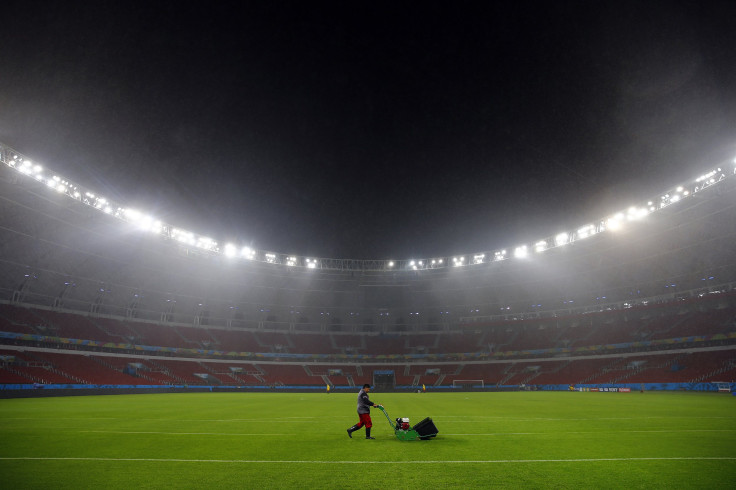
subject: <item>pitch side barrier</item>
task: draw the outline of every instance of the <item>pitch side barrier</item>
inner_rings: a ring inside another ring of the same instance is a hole
[[[281,392],[316,393],[353,393],[359,388],[352,386],[332,386],[328,392],[324,385],[286,385],[274,386],[252,385],[168,385],[97,385],[75,384],[0,384],[0,399],[17,398],[39,398],[44,397],[140,394],[185,393],[202,393],[206,392],[221,393],[248,392],[273,393]],[[450,385],[434,386],[423,390],[415,386],[403,385],[380,391],[395,393],[425,393],[528,391],[563,391],[609,393],[630,393],[680,391],[709,392],[724,392],[724,383],[700,382],[702,383],[647,383],[596,385],[585,384],[575,385],[496,385],[456,387]],[[730,393],[736,395],[736,382],[727,383]]]
[[[724,391],[717,385],[710,382],[701,382],[697,383],[657,383],[603,384],[577,384],[573,386],[567,385],[540,385],[536,386],[536,390],[553,391],[564,391],[617,393],[660,391],[700,391],[715,392]],[[736,391],[736,381],[730,384],[730,392]]]

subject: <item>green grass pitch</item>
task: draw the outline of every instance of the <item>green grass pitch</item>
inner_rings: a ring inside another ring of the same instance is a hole
[[[371,393],[372,400],[384,404],[391,417],[410,417],[413,424],[430,415],[440,432],[435,440],[398,442],[383,413],[372,410],[374,440],[365,440],[363,430],[348,438],[345,430],[357,421],[355,393],[216,393],[98,396],[0,400],[0,479],[2,488],[371,488],[650,488],[733,488],[736,484],[736,396],[710,393],[635,393],[518,392],[510,393]]]

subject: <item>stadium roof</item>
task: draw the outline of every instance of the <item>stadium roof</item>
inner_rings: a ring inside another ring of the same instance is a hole
[[[3,5],[4,33],[0,51],[0,139],[72,180],[131,207],[149,210],[165,222],[229,242],[306,257],[354,257],[365,259],[448,257],[480,250],[498,250],[570,230],[660,192],[736,155],[736,65],[732,64],[734,4],[550,3],[497,4],[351,4],[257,3],[208,5],[206,11],[172,2],[127,2],[120,4],[11,2]]]

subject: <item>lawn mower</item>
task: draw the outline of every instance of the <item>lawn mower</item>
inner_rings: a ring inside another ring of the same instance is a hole
[[[397,438],[402,441],[427,440],[436,436],[438,431],[431,418],[427,418],[410,428],[409,418],[397,418],[394,423],[383,406],[377,406],[383,412],[387,419]]]

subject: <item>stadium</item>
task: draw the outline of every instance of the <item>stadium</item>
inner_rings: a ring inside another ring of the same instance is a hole
[[[731,488],[736,480],[736,253],[736,79],[732,4],[679,2],[354,3],[336,2],[10,2],[0,7],[6,23],[0,53],[0,471],[7,488],[570,488]]]
[[[161,222],[140,211],[127,209],[48,171],[8,146],[3,145],[3,275],[2,279],[3,393],[32,395],[80,390],[353,390],[363,379],[385,391],[480,389],[485,390],[731,390],[736,366],[736,266],[733,262],[734,162],[721,162],[698,177],[593,223],[506,250],[476,252],[459,256],[386,261],[297,257],[225,244]]]
[[[724,161],[695,179],[596,222],[510,249],[472,253],[463,256],[383,261],[303,257],[237,247],[162,223],[142,212],[124,208],[51,172],[2,144],[2,303],[1,396],[26,398],[109,394],[234,395],[267,397],[264,413],[252,412],[259,428],[295,400],[278,400],[279,394],[317,393],[351,397],[364,382],[374,385],[378,396],[417,417],[427,404],[395,396],[445,396],[431,403],[435,411],[444,404],[450,427],[468,416],[457,395],[480,410],[472,431],[444,434],[439,413],[440,439],[472,437],[485,420],[482,409],[489,402],[538,416],[538,412],[511,400],[474,398],[504,391],[596,392],[619,397],[655,392],[732,392],[736,367],[736,273],[733,252],[736,164]],[[282,478],[275,465],[309,463],[309,484],[340,488],[341,483],[325,478],[320,466],[346,463],[340,453],[307,460],[286,450],[268,458],[231,459],[232,453],[212,459],[215,449],[203,456],[124,457],[137,449],[126,448],[102,458],[41,456],[67,482],[100,484],[128,473],[117,466],[154,465],[157,474],[165,460],[188,466],[176,477],[166,473],[165,480],[191,480],[199,465],[221,460],[242,467],[222,474],[216,485],[229,486],[270,484],[278,479],[286,487],[304,483]],[[625,457],[535,458],[523,453],[515,460],[456,456],[456,447],[444,456],[408,454],[394,447],[373,464],[451,463],[454,471],[433,470],[409,479],[384,476],[381,483],[389,487],[440,481],[451,484],[497,484],[498,471],[467,478],[462,465],[505,465],[512,461],[570,464],[579,460],[604,467],[603,461],[654,461],[663,465],[696,459],[700,468],[709,468],[713,484],[720,485],[732,477],[733,459],[727,455],[733,417],[721,415],[703,431],[723,433],[723,443],[692,431],[716,456],[632,457],[628,448]],[[118,411],[143,410],[156,424],[146,431],[110,430],[110,424],[85,423],[82,432],[108,433],[104,443],[118,445],[121,434],[158,438],[161,421],[144,402],[125,400]],[[24,482],[25,463],[39,457],[32,445],[30,458],[13,443],[4,461],[12,481]],[[175,433],[230,438],[232,434],[195,429],[201,422],[177,423]],[[569,400],[533,399],[548,405],[544,419],[561,410],[563,421],[571,412]],[[189,398],[183,419],[198,418],[213,400]],[[701,400],[676,400],[696,408],[674,424],[702,421]],[[648,469],[633,481],[671,482]],[[139,484],[161,485],[160,477],[143,470]],[[601,398],[574,405],[583,411],[600,409],[586,403],[617,405]],[[339,422],[320,436],[331,440],[342,432]],[[91,460],[99,461],[99,476],[84,475]],[[100,410],[82,406],[69,419]],[[63,403],[50,414],[53,420],[68,409]],[[664,398],[659,409],[669,414],[671,399]],[[24,412],[6,411],[8,424]],[[502,471],[504,486],[519,483]],[[633,410],[651,414],[653,402]],[[540,434],[561,430],[549,422]],[[556,481],[583,485],[559,474]],[[616,474],[626,482],[632,473],[627,470]],[[158,408],[180,400],[155,401]],[[542,484],[534,477],[523,481],[530,485]],[[277,423],[296,421],[285,414]],[[51,483],[39,477],[34,486]],[[217,399],[219,411],[229,403]],[[46,425],[44,415],[33,423]],[[321,409],[335,411],[334,402]]]

